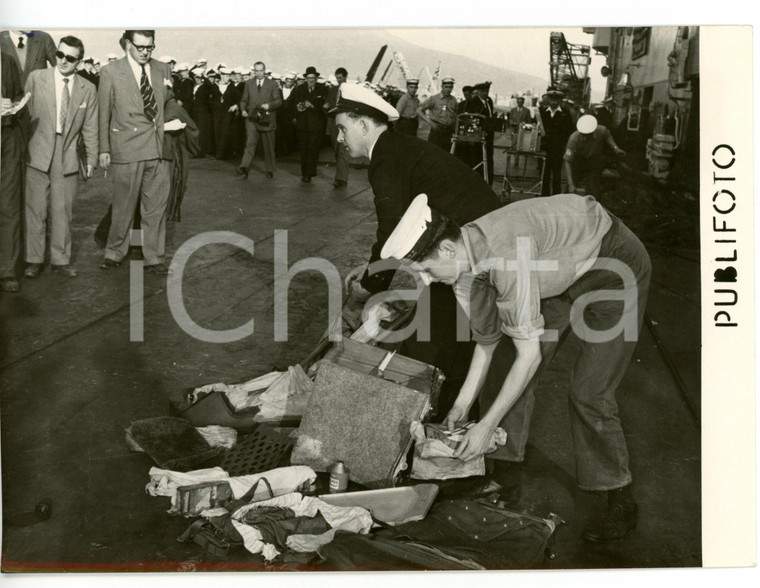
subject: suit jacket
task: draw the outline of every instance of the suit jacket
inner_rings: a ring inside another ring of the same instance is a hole
[[[27,165],[43,172],[48,172],[53,157],[57,123],[54,68],[37,70],[30,73],[25,89],[32,95],[27,105],[31,121],[27,155]],[[63,164],[64,174],[76,173],[80,167],[77,152],[77,140],[81,133],[85,145],[87,163],[95,167],[97,163],[98,149],[98,111],[97,92],[93,84],[75,74],[71,76],[70,99],[65,125],[62,131],[63,145]]]
[[[552,117],[548,108],[541,108],[540,114],[545,133],[544,139],[542,141],[542,147],[549,157],[561,157],[564,153],[567,142],[570,135],[575,130],[575,126],[570,115],[566,109],[560,110]]]
[[[463,112],[474,114],[479,114],[486,117],[483,128],[486,133],[492,135],[494,131],[493,120],[496,113],[492,100],[489,96],[485,99],[490,107],[490,117],[489,114],[489,109],[479,97],[472,97],[466,104]]]
[[[292,90],[289,100],[293,106],[293,110],[296,121],[296,129],[299,131],[324,131],[326,123],[326,113],[324,106],[328,99],[328,95],[327,90],[324,84],[317,83],[312,93],[309,92],[307,83],[302,83]],[[298,106],[307,101],[314,107],[306,108],[299,110]]]
[[[194,100],[193,93],[195,84],[192,79],[188,78],[178,80],[173,87],[175,98],[183,104],[181,105],[188,113],[192,113]]]
[[[101,79],[98,92],[99,114],[100,153],[110,153],[112,162],[117,163],[130,163],[161,158],[163,145],[164,125],[164,110],[167,102],[174,99],[171,89],[171,75],[169,66],[152,58],[149,63],[151,70],[150,79],[157,107],[156,121],[151,122],[145,114],[143,101],[138,84],[126,56],[106,65],[101,71]]]
[[[523,106],[518,114],[518,107],[510,110],[508,114],[508,120],[510,125],[514,128],[519,128],[520,125],[524,123],[532,123],[532,117],[531,112],[528,108]]]
[[[254,78],[245,82],[242,96],[240,99],[240,110],[248,113],[248,122],[254,122],[256,111],[261,105],[267,103],[269,106],[269,111],[270,115],[265,117],[267,124],[262,124],[263,120],[255,122],[256,129],[259,131],[271,131],[276,129],[276,117],[275,112],[283,103],[282,93],[277,83],[270,79],[265,78],[260,89],[258,87],[258,81]]]
[[[473,171],[469,166],[444,150],[426,141],[396,132],[385,131],[379,137],[373,149],[368,175],[373,192],[378,223],[376,243],[372,247],[371,262],[380,259],[380,253],[385,242],[415,197],[423,193],[427,194],[429,205],[442,212],[461,225],[474,220],[500,207],[500,202],[490,187],[477,172]],[[393,270],[363,276],[361,286],[373,293],[387,289],[393,276]]]
[[[57,50],[56,46],[51,36],[47,33],[43,31],[30,31],[28,38],[28,42],[24,67],[22,68],[16,48],[16,44],[10,36],[10,32],[8,30],[0,32],[0,51],[12,57],[16,63],[21,73],[21,82],[24,86],[28,77],[31,72],[40,69],[45,69],[48,63],[54,68],[56,64],[56,59],[55,54]]]

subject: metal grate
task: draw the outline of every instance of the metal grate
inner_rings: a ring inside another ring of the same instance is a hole
[[[238,439],[238,443],[229,451],[223,462],[221,467],[232,477],[254,474],[270,470],[278,466],[283,457],[291,448],[295,440],[266,425],[259,424],[253,432]]]

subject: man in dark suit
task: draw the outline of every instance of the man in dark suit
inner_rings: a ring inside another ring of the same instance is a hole
[[[494,126],[495,110],[493,101],[488,95],[491,83],[489,81],[473,85],[474,95],[467,103],[465,107],[466,112],[474,114],[479,114],[485,117],[483,125],[486,145],[486,150],[488,169],[488,181],[491,185],[494,176],[493,163],[494,141]],[[480,153],[476,160],[483,158]]]
[[[335,114],[340,141],[345,144],[351,157],[370,157],[368,176],[373,192],[378,224],[376,238],[368,262],[350,272],[346,279],[346,286],[351,294],[348,307],[388,288],[396,270],[377,271],[372,265],[379,260],[382,247],[411,202],[420,193],[428,194],[429,201],[461,223],[472,221],[498,208],[500,204],[497,197],[480,175],[444,150],[429,142],[389,130],[389,123],[398,119],[398,112],[370,90],[356,85],[345,84],[337,107],[330,112]],[[457,304],[451,288],[438,284],[430,288],[429,314],[424,317],[430,320],[429,338],[413,337],[403,342],[400,353],[439,367],[448,376],[441,393],[441,406],[455,397],[466,373],[473,347],[471,342],[457,342]]]
[[[56,46],[51,36],[47,32],[35,30],[31,31],[0,31],[0,52],[7,54],[15,61],[21,74],[21,82],[23,86],[31,72],[40,69],[45,69],[49,63],[52,68],[56,66]]]
[[[193,116],[200,131],[200,144],[202,152],[209,159],[214,159],[216,154],[214,119],[214,105],[220,99],[221,94],[216,83],[218,79],[217,71],[211,69],[196,77],[193,101]]]
[[[574,130],[574,124],[568,112],[562,108],[561,103],[562,93],[556,89],[550,88],[547,94],[548,105],[540,109],[538,118],[543,132],[542,147],[546,155],[542,186],[542,196],[558,194],[562,192],[561,184],[564,153],[568,138]]]
[[[266,177],[272,179],[275,165],[275,132],[277,127],[276,116],[276,111],[283,103],[281,91],[277,83],[266,77],[266,65],[260,61],[254,64],[254,78],[245,83],[243,92],[239,105],[241,114],[246,120],[246,134],[247,138],[245,150],[240,164],[237,169],[238,176],[247,177],[250,166],[255,156],[257,144],[261,140],[264,153]]]
[[[307,183],[317,175],[317,164],[319,153],[326,127],[326,111],[325,106],[328,100],[327,91],[324,85],[317,82],[319,75],[315,67],[311,66],[306,69],[304,76],[307,82],[293,89],[290,98],[294,108],[294,123],[298,135],[301,154],[301,181]]]
[[[86,154],[86,177],[90,177],[97,162],[98,146],[98,115],[97,92],[93,84],[74,73],[84,53],[84,46],[77,37],[66,36],[61,39],[56,55],[58,63],[56,68],[32,71],[26,83],[26,92],[32,95],[28,105],[31,122],[27,156],[25,206],[26,234],[26,277],[35,278],[40,275],[45,256],[46,224],[50,233],[50,259],[53,270],[67,277],[76,277],[76,270],[70,265],[71,249],[71,236],[70,227],[73,205],[78,185],[79,162],[76,147],[79,137],[82,137]]]
[[[113,172],[113,212],[104,261],[99,265],[103,270],[119,266],[127,255],[130,243],[130,233],[138,199],[140,204],[143,255],[146,263],[145,270],[156,274],[168,274],[168,269],[162,260],[165,242],[166,205],[169,194],[168,183],[168,163],[162,160],[164,133],[164,111],[166,103],[173,99],[171,88],[171,73],[167,65],[151,58],[156,33],[152,30],[128,30],[124,33],[126,56],[103,67],[98,95],[99,104],[100,166]]]
[[[236,130],[235,123],[239,115],[239,102],[242,94],[231,80],[232,71],[224,66],[220,71],[221,80],[218,86],[220,93],[217,99],[219,103],[213,104],[216,151],[216,159],[223,160],[229,158],[235,150]]]
[[[17,293],[20,289],[16,274],[16,266],[19,260],[21,248],[22,173],[23,169],[24,141],[20,118],[22,113],[11,114],[12,103],[20,101],[24,94],[21,82],[21,75],[17,63],[3,50],[0,54],[2,61],[0,69],[2,74],[1,90],[2,94],[2,120],[0,166],[0,290]]]

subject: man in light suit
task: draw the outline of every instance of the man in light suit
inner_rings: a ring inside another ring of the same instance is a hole
[[[56,46],[51,36],[43,31],[1,31],[0,36],[0,51],[12,57],[16,63],[22,75],[21,82],[24,86],[31,72],[40,69],[46,69],[48,62],[52,68],[56,66]]]
[[[513,137],[513,141],[516,143],[519,131],[522,124],[529,124],[533,121],[531,111],[524,106],[525,98],[521,96],[516,99],[517,107],[510,110],[508,114],[508,121]],[[521,158],[520,156],[514,155],[512,161],[514,166],[519,166]]]
[[[144,270],[158,274],[168,274],[168,268],[162,261],[165,239],[166,207],[169,195],[168,174],[169,163],[162,160],[164,128],[164,110],[167,102],[173,100],[171,73],[168,65],[151,58],[156,33],[152,30],[127,30],[124,34],[126,56],[109,64],[102,69],[98,95],[99,109],[100,165],[113,173],[112,221],[104,259],[99,268],[110,269],[120,265],[129,252],[130,233],[138,199],[140,204],[143,255],[145,260]]]
[[[53,270],[67,277],[76,277],[76,270],[70,265],[71,249],[70,227],[73,203],[77,192],[79,164],[77,153],[77,142],[81,133],[86,151],[86,177],[90,177],[96,164],[98,147],[97,94],[93,84],[76,74],[76,68],[84,55],[84,46],[79,38],[68,36],[62,38],[56,53],[57,68],[31,71],[26,83],[26,92],[31,94],[28,106],[31,121],[27,155],[25,206],[26,232],[26,277],[35,278],[40,275],[45,255],[46,225],[50,208],[50,259]]]
[[[283,103],[281,91],[277,83],[266,77],[266,67],[264,63],[259,61],[254,64],[254,78],[246,82],[243,90],[243,94],[239,105],[242,116],[246,119],[246,130],[247,138],[245,150],[240,166],[236,170],[239,176],[247,177],[250,166],[255,155],[258,142],[260,137],[264,151],[266,178],[272,178],[275,164],[275,133],[277,125],[275,112]]]

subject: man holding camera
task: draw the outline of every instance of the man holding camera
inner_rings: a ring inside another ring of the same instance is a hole
[[[273,177],[275,162],[275,132],[277,127],[275,111],[283,104],[281,91],[277,83],[266,77],[266,65],[260,61],[254,64],[254,78],[249,80],[245,84],[239,106],[242,115],[246,120],[246,145],[242,160],[237,170],[238,175],[247,178],[249,169],[255,155],[258,142],[260,137],[263,145],[266,175],[267,179]]]

